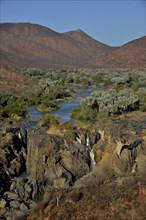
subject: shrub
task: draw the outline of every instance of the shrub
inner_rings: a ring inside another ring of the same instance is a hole
[[[39,111],[44,112],[48,112],[52,110],[53,109],[57,109],[58,108],[57,104],[53,101],[49,101],[51,100],[46,96],[42,96],[41,98],[40,96],[40,104],[38,106]]]
[[[98,85],[102,83],[103,83],[103,74],[99,73],[97,73],[97,75],[96,73],[94,77],[93,75],[93,79],[96,83]]]
[[[139,99],[132,89],[127,89],[121,90],[118,92],[114,89],[110,89],[106,91],[97,91],[91,94],[91,96],[86,98],[87,99],[83,99],[81,103],[81,108],[84,109],[89,108],[93,109],[93,105],[94,107],[96,102],[96,110],[99,108],[99,112],[101,111],[107,112],[109,115],[113,113],[115,114],[125,112],[134,110],[138,108],[139,106]],[[97,113],[98,111],[95,112]]]
[[[35,105],[39,104],[40,100],[37,96],[33,95],[28,99],[28,104],[31,105]]]
[[[8,101],[12,98],[13,100],[13,97],[10,93],[2,91],[0,91],[0,105],[4,107],[5,106],[7,105]]]
[[[90,121],[92,120],[96,117],[96,113],[95,110],[91,109],[93,108],[88,107],[84,109],[80,108],[77,108],[73,110],[72,110],[70,114],[71,114],[71,118],[76,119],[74,118],[81,120],[85,121],[84,120]]]
[[[141,87],[137,90],[137,94],[139,95],[143,94],[141,95],[146,95],[146,87]]]
[[[6,92],[1,92],[0,95],[0,104],[1,108],[0,112],[2,117],[10,117],[14,115],[17,116],[23,116],[27,114],[27,109],[26,98],[23,96],[16,97]]]
[[[140,111],[145,112],[146,112],[146,103],[142,103],[139,108]]]
[[[113,83],[120,84],[130,83],[131,79],[129,75],[130,74],[125,73],[124,74],[115,76],[116,77],[111,78],[111,82]]]
[[[59,117],[55,115],[50,114],[46,114],[42,120],[41,119],[40,126],[41,126],[49,128],[50,126],[54,125],[58,125],[59,123],[58,119]]]
[[[137,90],[137,94],[140,100],[140,105],[139,109],[143,112],[146,112],[146,88],[144,87],[142,87]]]

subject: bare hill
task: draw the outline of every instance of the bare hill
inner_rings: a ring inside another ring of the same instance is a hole
[[[119,48],[116,49],[116,50],[109,52],[105,55],[98,58],[95,63],[96,66],[116,67],[120,67],[122,68],[124,67],[129,68],[133,68],[146,67],[146,36],[141,38],[140,38],[127,43]]]
[[[30,94],[33,89],[34,85],[34,80],[32,83],[32,81],[29,77],[23,76],[25,75],[20,74],[20,71],[14,67],[13,63],[11,62],[7,56],[7,53],[5,53],[2,51],[1,50],[0,57],[0,90],[2,90],[10,92],[14,94],[24,94],[24,92]]]
[[[134,40],[120,47],[111,47],[100,42],[95,40],[80,29],[63,33],[58,33],[48,28],[39,25],[28,23],[0,23],[0,51],[2,59],[2,63],[16,67],[21,68],[33,67],[46,68],[68,68],[91,67],[96,67],[100,66],[105,67],[120,67],[133,68],[146,67],[146,56],[145,52],[146,44],[146,37]]]
[[[93,39],[81,30],[78,30],[65,33],[58,33],[48,28],[39,25],[27,23],[0,23],[1,41],[1,49],[3,52],[3,54],[7,54],[7,58],[15,65],[21,68],[28,67],[39,67],[43,68],[50,67],[78,67],[91,66],[92,60],[102,55],[108,51],[113,49],[109,46],[105,45]]]

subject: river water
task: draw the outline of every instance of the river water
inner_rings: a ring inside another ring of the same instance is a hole
[[[70,120],[70,112],[74,109],[80,106],[80,102],[82,98],[84,98],[88,96],[92,93],[93,90],[89,88],[82,88],[76,87],[74,90],[76,95],[75,96],[72,100],[64,100],[59,102],[59,109],[55,111],[52,111],[51,114],[58,115],[59,117],[59,122],[65,122]],[[38,111],[36,106],[34,105],[30,106],[29,106],[28,112],[28,116],[27,120],[30,122],[36,122],[45,115],[45,114]],[[103,86],[98,86],[97,85],[96,90],[103,90]]]

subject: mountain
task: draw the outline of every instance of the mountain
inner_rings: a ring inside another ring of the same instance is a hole
[[[110,47],[92,38],[84,32],[81,30],[79,29],[77,30],[64,33],[67,36],[71,38],[75,41],[78,46],[82,47],[84,51],[89,54],[93,59],[95,56],[98,57],[104,54],[108,51],[111,51],[115,48],[108,48]]]
[[[28,23],[0,23],[1,43],[1,53],[5,55],[9,61],[18,67],[22,68],[29,67],[38,67],[42,68],[53,67],[83,67],[92,65],[93,60],[113,49],[112,47],[108,46],[97,41],[92,38],[82,31],[80,30],[72,31],[65,33],[58,33],[48,28],[39,25]]]
[[[107,54],[100,57],[96,60],[95,65],[98,66],[116,67],[137,68],[142,67],[146,67],[146,36],[143,37],[135,40],[134,40],[120,47],[113,51],[107,53]]]
[[[134,40],[120,47],[111,47],[100,42],[95,40],[80,29],[63,33],[59,33],[52,30],[46,27],[40,25],[28,23],[0,23],[0,50],[2,63],[9,65],[13,67],[22,68],[34,67],[43,68],[68,68],[91,67],[96,67],[100,66],[111,67],[122,67],[131,68],[146,67],[146,55],[145,53],[146,37]]]

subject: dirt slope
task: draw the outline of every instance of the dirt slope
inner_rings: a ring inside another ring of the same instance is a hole
[[[111,52],[107,53],[106,55],[102,56],[96,60],[95,65],[98,66],[116,67],[120,67],[122,68],[124,67],[129,68],[133,68],[146,67],[146,36],[132,41]]]
[[[1,50],[6,53],[9,60],[19,67],[42,67],[44,68],[52,66],[59,67],[65,66],[68,67],[87,66],[91,65],[93,58],[101,56],[104,53],[110,50],[112,48],[93,39],[85,33],[80,30],[64,33],[58,33],[48,28],[38,25],[27,23],[0,23],[1,41]]]

